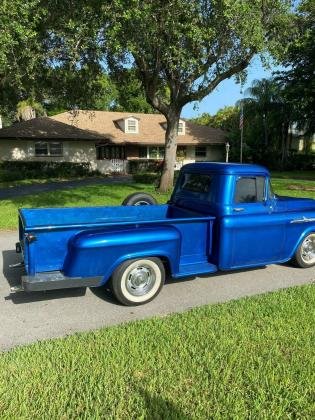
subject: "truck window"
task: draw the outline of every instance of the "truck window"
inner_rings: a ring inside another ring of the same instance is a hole
[[[263,202],[265,194],[265,177],[242,177],[237,180],[234,201],[236,203],[250,203]]]
[[[204,174],[190,173],[185,173],[181,178],[174,193],[174,197],[179,197],[179,195],[185,194],[186,197],[195,198],[200,200],[211,201],[211,186],[212,176]]]

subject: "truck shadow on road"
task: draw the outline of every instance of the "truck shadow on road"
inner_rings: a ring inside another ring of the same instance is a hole
[[[80,297],[86,295],[86,288],[76,288],[70,289],[54,290],[43,292],[29,292],[31,293],[22,292],[14,294],[10,294],[9,289],[11,287],[19,285],[21,277],[24,273],[23,268],[9,268],[9,265],[18,263],[21,261],[21,257],[13,250],[2,251],[3,263],[3,277],[7,280],[8,284],[8,295],[3,297],[6,300],[11,300],[15,304],[20,304],[48,300],[65,298]]]
[[[21,275],[23,275],[23,268],[9,268],[9,264],[15,264],[21,262],[21,257],[13,250],[6,250],[2,252],[3,260],[3,275],[8,283],[8,295],[3,298],[6,300],[10,300],[15,304],[19,304],[50,300],[79,297],[86,295],[86,288],[77,288],[53,290],[40,292],[22,292],[14,294],[9,294],[9,287],[16,286],[20,284]],[[166,288],[169,284],[188,282],[195,280],[197,277],[202,278],[206,278],[210,277],[215,278],[226,275],[231,275],[239,273],[240,271],[245,272],[265,269],[265,266],[242,270],[238,270],[227,272],[219,272],[208,275],[207,274],[177,279],[172,279],[168,275],[165,284]],[[115,305],[121,306],[121,304],[115,299],[108,286],[90,288],[90,291],[98,298]]]

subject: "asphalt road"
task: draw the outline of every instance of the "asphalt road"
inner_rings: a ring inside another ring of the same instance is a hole
[[[130,308],[119,305],[105,289],[78,289],[10,295],[9,287],[18,284],[21,273],[21,269],[9,269],[7,265],[19,262],[20,256],[16,254],[13,248],[17,239],[16,233],[8,232],[0,232],[0,251],[2,255],[0,262],[0,350],[6,350],[15,346],[33,342],[39,340],[68,335],[72,333],[154,316],[162,316],[174,312],[180,312],[197,306],[236,299],[301,284],[315,282],[315,268],[305,270],[292,267],[288,265],[275,265],[264,268],[198,278],[168,282],[155,300],[143,306]]]

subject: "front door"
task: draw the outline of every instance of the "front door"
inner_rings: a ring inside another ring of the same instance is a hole
[[[261,265],[280,261],[283,257],[285,236],[285,221],[274,210],[274,201],[269,189],[269,184],[264,176],[243,176],[235,178],[235,183],[233,203],[233,216],[231,216],[230,237],[231,242],[229,247],[232,251],[230,255],[230,260],[231,268],[239,268],[249,266]]]

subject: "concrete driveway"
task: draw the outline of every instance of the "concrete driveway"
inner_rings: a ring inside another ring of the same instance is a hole
[[[315,281],[315,268],[305,270],[292,267],[288,265],[275,265],[264,268],[198,278],[168,282],[155,300],[146,305],[132,308],[119,305],[105,289],[78,289],[10,295],[9,287],[18,284],[21,273],[21,269],[8,269],[9,264],[19,262],[20,256],[15,254],[14,247],[17,237],[15,232],[0,232],[0,251],[1,257],[0,268],[0,349],[4,350],[9,348],[43,339],[64,336],[72,333],[154,316],[161,316],[174,312],[179,312],[201,305],[226,301],[302,284],[310,283]]]

